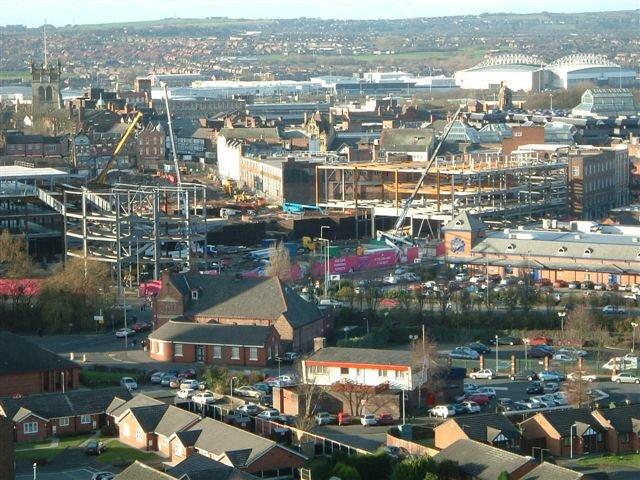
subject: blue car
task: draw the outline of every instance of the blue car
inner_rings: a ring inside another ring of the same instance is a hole
[[[557,382],[565,380],[565,376],[558,372],[554,371],[545,370],[543,371],[542,371],[538,374],[539,380],[544,381],[552,381]]]

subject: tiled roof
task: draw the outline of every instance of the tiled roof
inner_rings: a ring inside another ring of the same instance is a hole
[[[408,366],[412,364],[412,352],[405,350],[388,350],[357,348],[328,347],[317,351],[310,355],[308,359],[310,361],[350,363],[354,364],[393,365]]]
[[[198,453],[194,453],[174,467],[167,471],[168,474],[179,479],[187,474],[189,480],[239,480],[244,479],[248,480],[258,478],[250,474],[240,471],[235,468],[212,459]]]
[[[504,434],[507,438],[516,438],[520,436],[518,429],[510,422],[506,416],[500,413],[489,413],[487,414],[482,414],[467,416],[463,418],[453,418],[449,420],[455,422],[465,433],[470,439],[482,442],[492,442],[495,437],[500,433]]]
[[[0,357],[0,375],[17,374],[21,373],[34,372],[56,369],[60,369],[81,368],[78,364],[62,357],[35,344],[23,337],[7,332],[0,332],[0,351],[2,354]],[[28,355],[24,354],[28,351]]]
[[[136,460],[136,461],[115,477],[118,480],[174,480],[174,477],[153,468]]]
[[[449,231],[478,231],[486,229],[486,225],[476,216],[472,215],[465,211],[464,211],[452,219],[444,228],[444,230]]]
[[[433,457],[436,462],[447,460],[458,462],[460,468],[464,471],[467,476],[481,480],[496,480],[500,474],[504,471],[511,473],[532,461],[530,458],[513,453],[481,443],[472,440],[462,439],[455,442],[448,447],[442,450]]]
[[[569,469],[545,462],[536,467],[520,479],[523,480],[579,480],[585,477],[583,474]]]
[[[200,315],[213,317],[263,319],[277,320],[283,314],[294,328],[304,326],[321,318],[322,314],[315,305],[305,301],[295,292],[274,277],[260,278],[246,278],[239,280],[229,276],[213,276],[194,273],[170,275],[171,281],[174,286],[185,295],[190,295],[192,289],[199,289],[198,300],[189,300],[186,315]]]
[[[569,408],[565,409],[542,412],[531,418],[521,423],[525,425],[528,421],[531,421],[539,415],[543,416],[562,437],[566,437],[570,436],[570,432],[572,425],[577,424],[578,426],[574,432],[578,435],[582,435],[588,426],[592,427],[597,432],[603,432],[604,428],[596,420],[591,414],[590,410],[583,408]]]
[[[130,408],[136,407],[157,405],[161,405],[164,403],[160,401],[143,394],[139,394],[127,401],[123,401],[115,398],[107,408],[106,413],[116,418],[120,416]]]
[[[172,321],[166,323],[149,335],[150,339],[175,342],[205,344],[254,346],[263,347],[267,341],[273,327],[252,325],[235,325],[205,324],[183,321]]]
[[[150,406],[134,407],[130,409],[131,413],[136,419],[145,432],[153,432],[168,437],[174,433],[185,428],[188,425],[194,422],[199,418],[197,414],[192,413],[171,405],[164,404]]]
[[[227,139],[252,139],[275,140],[280,140],[279,130],[275,127],[256,127],[254,128],[222,128],[219,135]]]
[[[617,432],[622,433],[640,432],[640,404],[634,404],[632,405],[614,407],[616,408],[602,409],[596,412],[606,419]]]
[[[77,390],[64,393],[53,393],[27,396],[22,398],[0,398],[0,407],[5,412],[7,417],[12,418],[17,422],[25,415],[33,413],[40,417],[47,419],[104,413],[117,397],[122,403],[131,398],[131,393],[126,389],[121,387],[88,391]]]

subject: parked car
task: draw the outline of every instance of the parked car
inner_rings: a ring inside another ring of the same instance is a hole
[[[567,375],[567,379],[573,381],[593,382],[597,379],[596,375],[592,374],[587,374],[583,372],[575,371],[577,372],[572,372]]]
[[[468,400],[463,402],[462,403],[467,413],[473,414],[476,413],[480,413],[481,411],[481,407],[477,403],[473,401]]]
[[[626,310],[623,308],[613,305],[607,305],[602,308],[602,313],[605,314],[618,314],[623,315],[621,314],[626,314]]]
[[[548,337],[544,336],[540,336],[530,339],[530,344],[532,347],[544,345],[550,345],[552,344],[552,340]]]
[[[481,394],[472,393],[472,394],[467,395],[466,401],[472,401],[482,406],[485,405],[490,402],[490,398],[488,396]]]
[[[523,371],[512,374],[509,375],[510,380],[514,381],[517,380],[525,380],[525,379],[531,382],[532,381],[538,380],[538,373],[532,370],[526,370],[528,371]]]
[[[556,382],[547,382],[543,383],[543,392],[546,393],[554,393],[559,391],[559,384]]]
[[[256,416],[260,411],[259,406],[253,403],[247,403],[247,404],[240,406],[237,410],[244,412],[252,416]]]
[[[565,353],[557,353],[553,355],[553,359],[558,361],[565,362],[574,362],[577,360],[576,357],[571,356]]]
[[[261,391],[266,394],[271,393],[272,389],[273,388],[266,383],[264,382],[258,382],[253,385],[253,388]]]
[[[478,389],[480,387],[476,384],[472,383],[464,383],[463,388],[464,392],[467,393],[471,393]]]
[[[235,395],[249,397],[258,398],[262,396],[264,392],[253,387],[245,385],[245,386],[236,387],[233,392]]]
[[[203,392],[199,392],[195,393],[192,397],[192,401],[197,404],[203,405],[212,404],[216,402],[219,398],[213,393],[209,391],[205,391]]]
[[[169,382],[169,387],[177,389],[180,388],[180,387],[182,380],[180,377],[172,377]]]
[[[130,377],[122,377],[120,381],[120,385],[123,386],[129,390],[137,390],[138,386],[137,382],[134,378]]]
[[[402,447],[392,446],[385,446],[380,451],[384,453],[394,459],[398,460],[402,460],[410,456],[410,453],[406,449]]]
[[[526,389],[526,393],[529,394],[543,394],[544,392],[544,388],[542,382],[538,381],[534,381],[529,384]]]
[[[336,415],[331,414],[327,412],[318,412],[315,416],[315,423],[320,426],[322,425],[326,425],[336,423],[337,419]]]
[[[321,299],[318,304],[318,308],[322,310],[322,309],[335,308],[340,308],[344,306],[343,302],[338,301],[333,299]]]
[[[574,289],[579,289],[580,287],[580,282],[574,281],[572,281],[567,284],[567,286],[568,288],[573,290]]]
[[[116,338],[125,338],[130,336],[135,335],[135,331],[130,328],[120,328],[122,329],[118,329],[115,333]]]
[[[630,372],[622,372],[611,376],[611,381],[619,384],[622,383],[631,383],[640,384],[640,377],[637,376]]]
[[[274,421],[278,419],[280,417],[280,413],[277,409],[269,408],[270,409],[266,409],[261,412],[257,414],[257,418],[260,418]]]
[[[182,389],[198,389],[199,387],[200,382],[197,381],[199,380],[193,379],[184,379],[180,384],[179,388]]]
[[[162,379],[165,374],[165,372],[158,371],[158,372],[153,373],[150,377],[150,383],[155,384],[160,384]]]
[[[360,420],[361,424],[365,427],[369,426],[373,426],[377,425],[377,420],[374,414],[366,414],[362,416]]]
[[[562,348],[558,350],[557,349],[556,353],[560,353],[575,357],[584,357],[588,356],[588,352],[586,350],[575,348]]]
[[[105,452],[107,448],[105,444],[101,441],[95,440],[89,440],[83,452],[87,455],[94,455],[98,456]]]
[[[512,345],[510,346],[516,345],[521,343],[521,340],[522,339],[507,335],[501,336],[499,334],[498,339],[498,345]],[[489,344],[490,343],[494,345],[496,344],[496,340],[497,339],[493,338],[489,340]]]
[[[479,394],[484,395],[492,399],[496,397],[496,392],[493,388],[487,387],[480,387],[473,393],[475,394]]]
[[[92,475],[91,480],[113,480],[116,478],[117,474],[115,473],[103,471],[104,472],[97,472]]]
[[[569,402],[564,392],[557,392],[552,394],[553,398],[558,406],[564,406],[569,405]]]
[[[152,325],[151,323],[143,322],[136,322],[132,327],[133,331],[137,333],[146,332],[151,330],[152,329]]]
[[[296,361],[300,356],[298,353],[294,352],[285,352],[284,354],[276,356],[276,361],[280,361],[282,363],[292,363]]]
[[[527,355],[531,358],[537,358],[552,357],[554,354],[554,350],[551,348],[544,348],[545,346],[543,345],[541,346],[535,347],[529,350]]]
[[[437,405],[428,411],[430,415],[438,417],[447,418],[451,416],[455,416],[456,412],[452,405]]]
[[[452,403],[451,406],[454,410],[455,411],[455,415],[460,415],[465,414],[467,413],[466,408],[459,402],[455,402],[457,403]]]
[[[195,390],[192,388],[182,388],[175,393],[178,398],[187,399],[191,398],[195,393]]]
[[[386,413],[381,413],[377,418],[377,424],[382,425],[390,425],[395,423],[395,421],[392,414],[388,413],[384,412]]]
[[[473,342],[469,344],[468,343],[467,347],[470,348],[480,354],[484,354],[492,352],[492,349],[489,347],[480,342]]]
[[[338,425],[342,426],[343,425],[351,425],[353,421],[353,419],[351,415],[345,412],[340,412],[337,416],[337,421]]]
[[[174,382],[178,381],[178,377],[170,373],[165,373],[162,378],[161,381],[161,386],[165,387],[169,387],[172,381]]]
[[[472,372],[469,376],[470,378],[475,380],[478,379],[486,379],[490,380],[496,376],[495,371],[494,371],[490,369],[484,369],[474,372]]]
[[[540,380],[544,382],[549,381],[553,381],[557,382],[565,380],[566,378],[564,375],[556,371],[544,370],[540,372],[539,372],[538,376]]]
[[[523,405],[528,409],[535,409],[542,408],[546,405],[544,405],[538,400],[533,398],[525,398],[518,402]]]
[[[449,354],[449,358],[461,359],[465,359],[476,360],[480,358],[478,352],[467,347],[455,347]]]

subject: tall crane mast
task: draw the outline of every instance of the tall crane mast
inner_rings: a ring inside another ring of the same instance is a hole
[[[169,104],[167,83],[163,83],[164,93],[164,98],[169,130],[170,141],[172,150],[173,161],[176,174],[177,185],[181,187],[181,176],[178,161],[175,143],[175,138],[173,129]]]
[[[111,166],[116,158],[121,152],[127,143],[134,131],[139,122],[142,120],[143,116],[142,112],[137,112],[133,120],[129,125],[127,129],[122,137],[118,143],[111,157],[105,166],[97,177],[96,177],[94,182],[98,184],[104,184],[109,170]]]
[[[408,213],[433,164],[440,149],[445,141],[453,126],[455,120],[459,116],[462,106],[459,106],[451,121],[445,130],[441,138],[433,152],[411,194],[405,201],[399,216],[394,225],[393,230],[386,232],[378,232],[378,239],[384,239],[386,243],[395,248],[399,248],[400,244],[412,245],[412,241],[408,236],[403,234],[402,228]]]

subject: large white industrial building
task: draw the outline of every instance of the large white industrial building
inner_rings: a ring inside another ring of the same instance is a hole
[[[634,68],[624,68],[601,55],[585,54],[569,55],[547,64],[536,56],[509,54],[487,59],[473,67],[455,73],[456,84],[461,88],[475,90],[498,89],[503,81],[512,91],[540,91],[546,89],[566,89],[582,83],[589,83],[602,87],[615,87],[619,88],[633,86],[636,81],[636,73]]]

